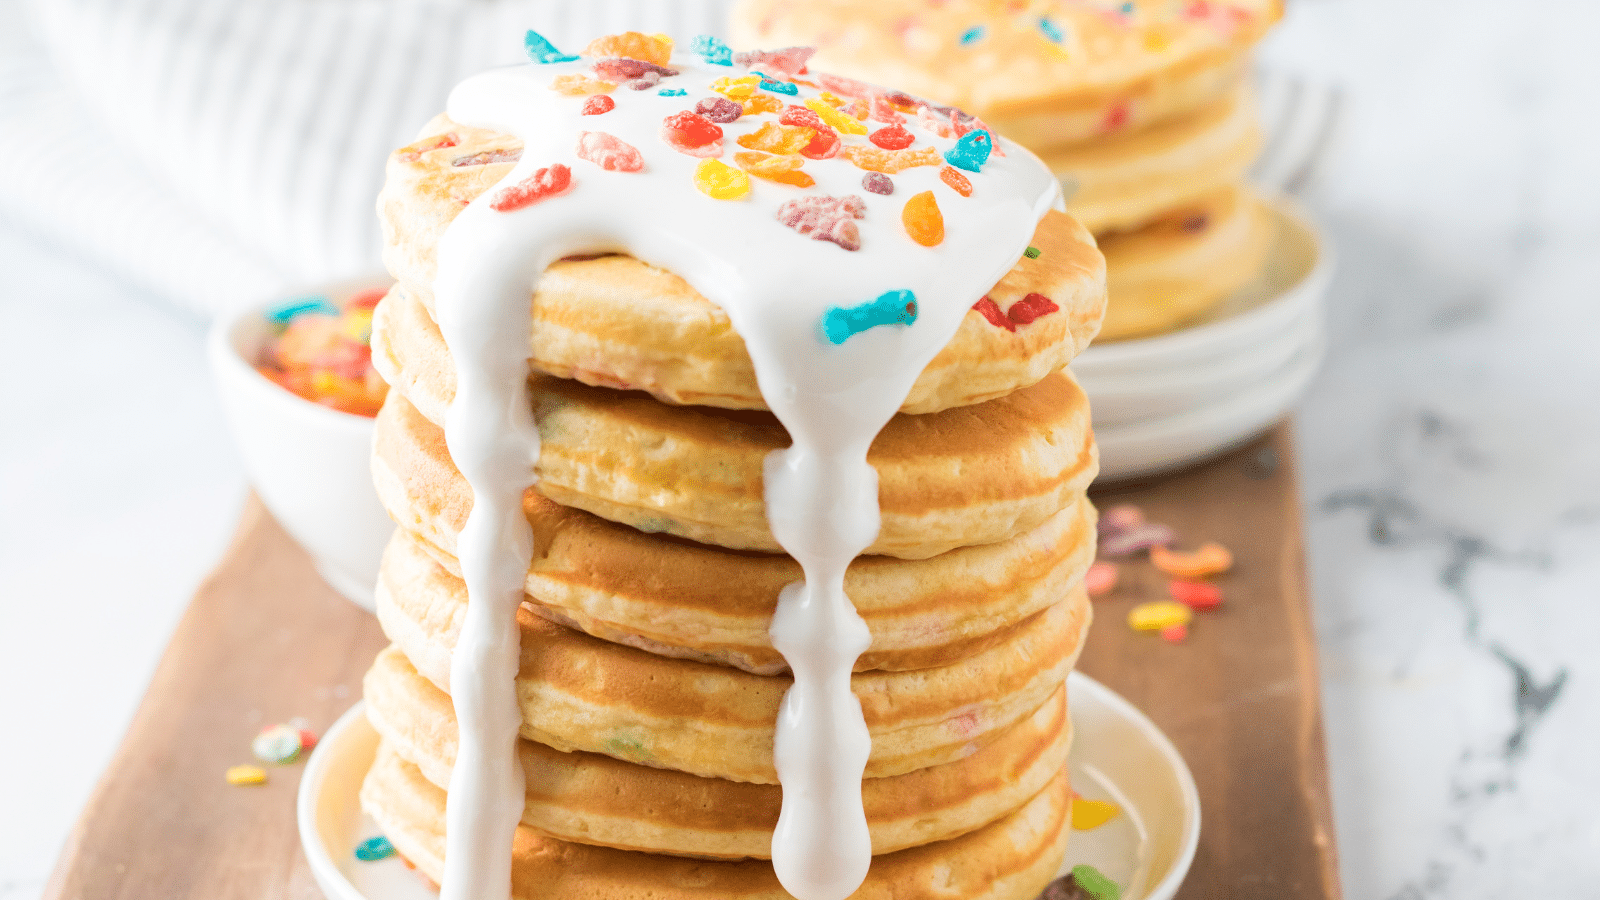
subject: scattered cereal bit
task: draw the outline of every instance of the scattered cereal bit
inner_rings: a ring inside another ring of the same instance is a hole
[[[1180,643],[1187,639],[1188,633],[1188,625],[1184,624],[1178,624],[1176,625],[1170,625],[1161,629],[1159,633],[1161,638],[1169,643]]]
[[[869,119],[881,123],[898,125],[903,123],[905,119],[884,93],[873,93],[870,103]]]
[[[1190,607],[1175,601],[1147,601],[1136,605],[1129,611],[1127,619],[1129,626],[1136,631],[1157,631],[1176,625],[1187,625],[1193,618],[1194,612]]]
[[[1040,249],[1036,247],[1030,246],[1026,248],[1024,254],[1025,258],[1032,259],[1036,259],[1040,257],[1041,253]]]
[[[251,752],[259,761],[280,765],[287,765],[297,760],[304,748],[300,731],[288,725],[279,724],[265,728],[251,741]]]
[[[1108,533],[1124,531],[1146,523],[1146,517],[1141,508],[1131,504],[1118,504],[1101,511],[1097,526],[1101,537],[1105,537]]]
[[[1142,39],[1143,46],[1147,51],[1159,53],[1167,49],[1171,43],[1171,37],[1162,30],[1153,28],[1145,32]]]
[[[819,324],[824,337],[835,345],[841,344],[854,335],[875,327],[887,325],[911,325],[916,321],[918,310],[914,294],[908,290],[893,290],[882,294],[874,300],[853,308],[832,307],[828,310]]]
[[[720,156],[723,150],[720,141],[723,133],[721,128],[710,120],[696,113],[682,112],[665,117],[660,136],[669,146],[688,155],[706,158],[714,158]]]
[[[974,131],[984,131],[992,136],[995,132],[979,118],[957,110],[952,113],[952,123],[955,134],[959,139]],[[1003,158],[1006,154],[1000,144],[990,141],[990,151],[992,155]]]
[[[303,727],[296,728],[300,736],[302,749],[303,752],[309,752],[317,746],[319,739],[315,733]],[[291,722],[291,726],[297,723]]]
[[[611,134],[597,131],[584,131],[579,133],[575,152],[578,158],[591,162],[608,171],[639,172],[645,167],[639,150]]]
[[[581,73],[572,73],[557,76],[550,85],[551,89],[568,96],[577,96],[608,93],[616,88],[615,83],[595,79]]]
[[[808,145],[800,150],[801,154],[810,159],[829,159],[837,155],[842,147],[842,141],[838,133],[828,126],[811,110],[802,106],[790,105],[780,114],[779,123],[784,125],[799,126],[811,129],[814,134]]]
[[[766,121],[757,131],[739,136],[736,140],[739,145],[748,149],[784,154],[797,154],[803,148],[807,147],[813,139],[814,132],[806,127],[783,125]]]
[[[763,78],[760,83],[760,89],[791,96],[798,95],[799,90],[798,85],[788,82],[781,82]]]
[[[980,25],[969,28],[960,36],[959,41],[962,45],[969,45],[982,39],[986,32],[985,27]]]
[[[902,211],[902,223],[908,235],[919,244],[928,247],[936,246],[944,240],[944,226],[943,217],[932,191],[924,191],[909,198]]]
[[[1100,827],[1121,814],[1121,808],[1113,802],[1087,799],[1074,795],[1071,809],[1071,826],[1074,830],[1085,831]]]
[[[691,50],[699,55],[709,64],[731,66],[733,62],[733,55],[730,47],[718,38],[710,35],[698,35],[691,42]]]
[[[940,175],[942,181],[964,197],[970,197],[973,189],[970,180],[957,170],[947,165],[941,168]]]
[[[1065,39],[1065,34],[1058,24],[1048,17],[1041,17],[1038,21],[1037,26],[1040,32],[1051,42],[1057,44],[1061,44]]]
[[[738,101],[752,97],[763,79],[759,74],[735,77],[724,76],[716,79],[710,84],[710,89],[715,92],[720,93],[732,100]]]
[[[699,190],[714,199],[725,200],[741,199],[749,193],[750,187],[749,177],[743,172],[716,159],[704,159],[696,168],[693,178],[696,186]]]
[[[225,779],[229,785],[258,785],[267,782],[267,772],[262,768],[251,765],[236,765],[228,768],[225,773]]]
[[[836,197],[825,195],[814,195],[786,201],[777,211],[776,217],[780,222],[813,239],[833,242],[845,250],[854,251],[860,248],[860,236],[855,221],[865,216],[865,202],[855,194]],[[843,338],[833,342],[842,343]]]
[[[714,123],[726,124],[736,121],[743,113],[742,107],[737,103],[724,97],[710,97],[700,100],[695,107],[694,112]]]
[[[659,90],[657,95],[666,97],[685,96],[687,93],[686,89],[673,88]]]
[[[1120,6],[1119,11],[1126,16],[1130,16],[1134,14],[1136,8],[1135,3],[1129,0]]]
[[[791,47],[773,51],[753,51],[736,53],[733,58],[734,62],[747,69],[758,70],[770,76],[781,77],[790,77],[805,73],[806,64],[815,51],[815,47]]]
[[[523,181],[502,190],[491,200],[490,205],[495,211],[508,212],[524,208],[548,198],[566,193],[572,187],[571,170],[566,165],[558,163],[538,170]]]
[[[386,859],[396,854],[396,849],[390,841],[385,836],[377,836],[363,841],[355,847],[354,855],[359,861],[370,862]]]
[[[1071,872],[1050,882],[1035,900],[1121,900],[1120,891],[1115,884],[1104,878],[1098,871],[1087,865],[1076,866]],[[1077,870],[1088,870],[1083,876],[1084,882],[1078,881]],[[1091,891],[1084,883],[1094,886],[1095,891]]]
[[[917,110],[918,123],[925,129],[943,138],[957,137],[953,123],[949,115],[936,112],[932,106],[924,105]]]
[[[321,295],[310,295],[284,301],[268,309],[265,313],[265,317],[274,323],[283,324],[303,315],[316,314],[331,316],[339,316],[340,310],[328,297]]]
[[[379,287],[365,290],[352,295],[345,303],[345,309],[350,310],[364,309],[370,311],[388,294],[389,288]],[[291,725],[304,722],[304,719],[296,719],[291,721]]]
[[[480,152],[468,156],[458,157],[450,164],[454,167],[465,167],[501,163],[513,163],[520,160],[523,152],[522,148],[500,148]],[[596,95],[590,100],[602,100],[610,103],[611,99],[604,95]]]
[[[945,153],[945,159],[953,166],[970,171],[977,172],[988,159],[994,142],[987,131],[973,130],[960,138],[955,147]]]
[[[592,66],[596,74],[605,79],[620,82],[654,75],[658,77],[669,77],[679,75],[678,70],[649,61],[622,57],[597,60]]]
[[[972,308],[978,312],[991,324],[1011,332],[1015,332],[1015,325],[989,296],[983,296]]]
[[[930,146],[913,150],[909,149],[893,151],[869,146],[854,145],[844,148],[843,152],[846,157],[859,168],[891,174],[895,174],[907,168],[919,166],[934,166],[942,164],[942,160],[937,150]]]
[[[660,81],[661,77],[658,73],[652,72],[646,72],[645,75],[622,82],[623,86],[635,91],[640,91],[647,90],[657,85]]]
[[[1192,609],[1199,611],[1208,611],[1219,607],[1224,599],[1221,589],[1214,584],[1188,580],[1171,580],[1168,585],[1169,594],[1177,601]]]
[[[1035,293],[1029,293],[1023,298],[1015,302],[1007,311],[1008,318],[1013,322],[1019,325],[1026,325],[1045,315],[1059,311],[1059,307],[1055,302],[1041,294]]]
[[[421,154],[432,150],[457,146],[459,142],[459,137],[454,131],[445,134],[429,137],[402,148],[396,151],[396,157],[405,162],[414,162],[420,159]]]
[[[871,110],[871,105],[869,101],[862,99],[856,99],[851,101],[848,105],[839,107],[842,111],[847,112],[859,121],[866,121]]]
[[[630,31],[624,33],[604,36],[592,40],[583,51],[583,55],[593,58],[604,58],[609,57],[624,58],[651,63],[663,67],[669,64],[674,42],[665,35],[648,35],[638,32]]]
[[[816,113],[823,122],[843,134],[860,135],[866,135],[869,129],[853,116],[839,111],[821,99],[813,98],[804,101],[804,105]]]
[[[613,98],[604,94],[597,94],[586,100],[581,110],[581,115],[588,116],[605,114],[615,108],[615,102]],[[520,158],[520,149],[517,154]]]
[[[868,135],[868,140],[874,145],[887,150],[899,150],[910,146],[915,140],[915,136],[901,125],[895,124],[877,130]]]
[[[799,171],[804,161],[801,157],[792,155],[774,155],[753,151],[735,152],[735,161],[740,168],[752,175],[772,181],[804,188],[814,186],[815,180],[807,173]]]
[[[575,55],[565,54],[560,51],[547,39],[536,31],[530,30],[526,32],[524,44],[527,54],[532,61],[541,64],[549,64],[576,61],[579,57]]]
[[[1126,126],[1130,117],[1130,107],[1126,101],[1119,101],[1108,110],[1100,126],[1101,131],[1106,132],[1116,131]]]
[[[842,76],[826,73],[818,73],[814,76],[825,90],[842,97],[863,98],[869,97],[881,90],[865,82]]]
[[[862,183],[864,189],[872,193],[883,195],[892,195],[894,190],[894,183],[888,176],[877,172],[868,172],[863,176]]]
[[[1092,597],[1104,596],[1114,590],[1118,582],[1120,573],[1119,567],[1114,563],[1100,561],[1091,564],[1084,576],[1084,582],[1087,593]]]
[[[1150,558],[1153,564],[1164,573],[1178,578],[1197,579],[1229,571],[1233,563],[1232,554],[1226,547],[1214,542],[1207,542],[1195,551],[1189,552],[1173,551],[1165,547],[1152,548]]]
[[[1174,539],[1174,534],[1168,526],[1151,523],[1137,526],[1101,536],[1099,550],[1102,555],[1113,557],[1129,555],[1152,547],[1171,543]]]
[[[1069,876],[1078,887],[1088,894],[1091,900],[1121,900],[1121,892],[1117,884],[1109,879],[1092,866],[1085,864],[1074,866]]]

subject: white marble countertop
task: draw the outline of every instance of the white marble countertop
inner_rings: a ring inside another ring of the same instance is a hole
[[[1330,299],[1331,355],[1297,422],[1343,880],[1350,900],[1600,897],[1600,656],[1591,648],[1600,629],[1600,319],[1600,179],[1594,175],[1600,104],[1591,61],[1600,8],[1573,2],[1435,4],[1381,0],[1298,0],[1263,52],[1268,63],[1341,86],[1344,116],[1325,166],[1306,197],[1339,245],[1340,265]],[[8,726],[0,758],[0,900],[38,897],[62,841],[129,721],[178,614],[229,538],[246,488],[202,364],[201,325],[0,219],[0,475],[0,709]]]

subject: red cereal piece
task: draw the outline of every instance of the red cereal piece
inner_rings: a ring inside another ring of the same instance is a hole
[[[1011,332],[1015,332],[1016,327],[994,301],[989,296],[983,296],[972,308],[977,311],[991,324]]]
[[[964,197],[970,197],[973,189],[970,180],[964,175],[953,167],[947,165],[941,168],[940,177],[942,181]],[[1032,321],[1031,317],[1028,321]],[[1024,322],[1020,324],[1028,324]]]
[[[708,97],[698,101],[693,112],[714,123],[727,124],[735,121],[743,115],[744,111],[740,104],[725,97]]]
[[[611,134],[595,131],[579,132],[575,153],[579,158],[593,163],[608,171],[639,172],[645,167],[639,150]]]
[[[1103,562],[1095,562],[1087,570],[1084,577],[1085,588],[1090,597],[1099,597],[1110,593],[1116,586],[1119,579],[1120,569],[1115,563]]]
[[[388,287],[374,288],[359,292],[351,296],[345,303],[346,309],[373,309],[387,294],[390,288]]]
[[[490,205],[495,211],[508,212],[524,208],[548,198],[566,193],[572,186],[571,170],[565,165],[557,163],[545,168],[541,168],[523,181],[502,190],[491,200]]]
[[[1127,101],[1120,101],[1109,109],[1102,123],[1101,130],[1107,132],[1119,130],[1127,125],[1130,117],[1130,108]]]
[[[681,112],[664,118],[661,134],[662,139],[675,149],[688,155],[706,158],[720,156],[722,148],[720,142],[723,133],[720,127],[704,116],[689,112]]]
[[[896,124],[881,128],[871,133],[868,138],[871,143],[879,147],[890,150],[899,150],[910,146],[915,140],[915,136],[901,125]]]
[[[1188,637],[1188,626],[1180,624],[1168,626],[1160,630],[1160,635],[1163,640],[1174,644],[1183,642]]]
[[[1182,580],[1171,580],[1168,585],[1169,594],[1177,601],[1197,611],[1205,611],[1215,609],[1223,603],[1223,595],[1221,589],[1212,583]]]
[[[811,128],[816,134],[811,143],[800,151],[802,155],[810,159],[827,159],[836,156],[842,147],[842,141],[836,131],[825,123],[814,111],[803,106],[789,105],[780,114],[778,124]]]
[[[585,102],[581,110],[581,114],[587,116],[600,115],[615,109],[615,100],[608,95],[598,94],[589,97]]]
[[[1023,298],[1013,303],[1007,313],[1009,319],[1019,325],[1026,325],[1045,315],[1059,311],[1059,306],[1043,295],[1038,293],[1029,293]]]

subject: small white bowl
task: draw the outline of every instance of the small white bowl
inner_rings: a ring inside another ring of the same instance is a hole
[[[1068,766],[1074,789],[1087,798],[1113,801],[1124,812],[1098,829],[1074,832],[1059,875],[1079,864],[1090,864],[1123,886],[1125,900],[1172,900],[1196,854],[1200,824],[1200,804],[1194,779],[1176,749],[1151,721],[1119,695],[1085,675],[1073,671],[1068,680],[1069,708],[1075,731]],[[379,737],[364,715],[364,704],[358,703],[327,731],[312,754],[301,780],[297,802],[297,817],[303,848],[313,875],[328,900],[437,900],[438,896],[396,856],[379,862],[359,862],[353,857],[355,845],[382,832],[359,808],[359,788],[376,754]]]
[[[264,312],[282,298],[216,320],[208,337],[208,357],[229,424],[250,481],[263,503],[290,535],[310,554],[318,571],[331,586],[356,603],[371,611],[380,555],[394,527],[375,495],[370,470],[373,419],[324,407],[297,396],[259,373],[253,365],[274,331]],[[362,289],[388,285],[388,280],[368,279],[312,292],[338,298]]]

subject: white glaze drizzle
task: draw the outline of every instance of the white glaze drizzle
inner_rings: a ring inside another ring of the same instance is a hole
[[[617,89],[615,110],[599,116],[579,116],[585,98],[560,95],[548,86],[557,75],[588,71],[591,61],[501,69],[466,80],[451,95],[448,114],[458,123],[515,134],[526,146],[514,171],[461,212],[440,241],[435,289],[438,321],[457,368],[458,388],[445,429],[451,455],[474,491],[474,507],[457,547],[470,602],[451,668],[451,692],[462,734],[447,801],[447,848],[441,900],[488,900],[509,896],[511,835],[520,817],[524,786],[514,747],[520,720],[514,683],[519,652],[515,614],[533,547],[520,496],[532,485],[539,446],[526,387],[529,292],[549,264],[568,254],[618,251],[677,274],[725,311],[749,350],[764,399],[791,436],[792,447],[769,455],[765,469],[767,516],[776,540],[801,564],[805,579],[783,589],[770,633],[795,676],[776,725],[776,762],[784,803],[773,841],[773,865],[783,886],[800,900],[844,900],[865,879],[872,853],[859,789],[871,742],[849,677],[871,636],[843,590],[844,570],[878,533],[877,474],[865,459],[869,444],[902,404],[917,376],[955,333],[969,307],[1017,261],[1041,215],[1060,202],[1057,183],[1039,160],[1012,144],[972,174],[973,196],[965,199],[939,181],[937,166],[902,170],[892,197],[863,191],[861,170],[842,157],[804,164],[818,184],[805,191],[752,178],[751,194],[739,201],[717,201],[697,192],[691,176],[699,160],[675,151],[658,138],[662,120],[708,96],[714,78],[747,74],[678,55],[659,88],[685,88],[687,97]],[[803,237],[774,219],[779,204],[806,193],[861,196],[866,205],[859,252]],[[819,338],[819,323],[830,307],[853,307],[900,288],[914,291],[919,309],[914,325],[871,328],[836,346]],[[555,162],[572,167],[573,191],[507,214],[489,208],[494,194]],[[579,131],[606,131],[642,151],[643,173],[607,172],[574,156]],[[915,244],[901,230],[900,209],[911,195],[933,189],[945,218],[945,241],[934,249]],[[723,160],[740,150],[734,139],[777,117],[757,114],[723,126]],[[923,130],[908,116],[918,146],[949,150],[956,141]]]

